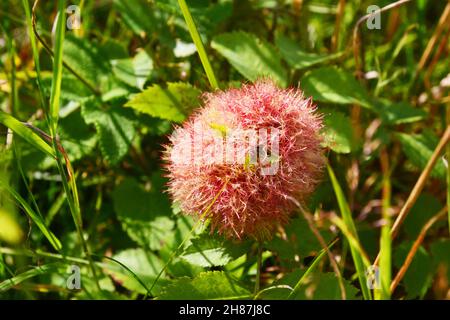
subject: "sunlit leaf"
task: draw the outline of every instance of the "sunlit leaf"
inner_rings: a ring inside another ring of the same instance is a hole
[[[417,166],[420,170],[424,169],[438,143],[438,139],[431,131],[426,131],[421,134],[415,134],[397,133],[396,136],[400,142],[403,150],[406,155],[413,165]],[[438,160],[436,164],[431,173],[432,176],[441,178],[445,180],[446,170],[443,161]]]
[[[113,258],[123,264],[135,274],[140,280],[144,282],[147,288],[151,287],[157,275],[163,267],[163,263],[154,253],[140,249],[127,249],[114,255]],[[131,291],[146,294],[147,290],[139,282],[134,275],[122,267],[112,262],[109,263],[113,265],[107,269],[109,273],[110,273],[114,280],[119,282],[123,286]],[[168,284],[168,280],[163,276],[154,287],[153,294],[158,293],[162,285]]]
[[[156,117],[176,122],[182,122],[190,114],[193,109],[199,105],[199,101],[200,91],[194,87],[187,83],[168,83],[166,88],[155,84],[142,92],[134,96],[125,106],[150,115]]]
[[[248,298],[250,297],[249,291],[229,276],[222,272],[215,271],[202,273],[193,279],[183,278],[178,279],[168,286],[165,286],[158,298],[164,300],[206,300],[217,299],[224,300]]]
[[[303,76],[300,82],[301,87],[307,96],[311,96],[317,101],[338,104],[358,104],[364,107],[371,109],[373,108],[371,101],[365,88],[357,81],[353,75],[342,69],[334,67],[323,67],[309,72]]]
[[[283,67],[278,53],[272,45],[264,41],[259,39],[255,36],[244,32],[234,32],[219,35],[214,38],[211,46],[227,59],[233,67],[249,80],[254,81],[258,78],[263,76],[267,76],[278,82],[282,86],[287,86],[287,72]]]
[[[327,62],[337,58],[337,57],[341,56],[341,53],[331,54],[320,54],[304,52],[296,42],[282,35],[276,36],[276,44],[280,51],[283,57],[288,63],[292,68],[300,70],[313,66]]]
[[[405,287],[408,299],[423,298],[432,281],[432,262],[427,251],[421,246],[420,246],[414,257],[411,264],[405,274],[402,283]],[[403,264],[412,244],[411,242],[404,242],[393,251],[393,260],[394,264],[398,269]]]
[[[111,108],[108,110],[104,110],[100,108],[92,101],[87,101],[82,107],[82,115],[86,123],[94,125],[98,135],[101,149],[103,156],[112,164],[118,163],[127,153],[136,131],[134,125],[131,115],[128,111],[120,108]]]
[[[323,131],[324,141],[324,145],[332,150],[337,153],[350,153],[355,146],[355,139],[352,125],[351,121],[347,116],[339,112],[332,111],[324,113],[324,127]]]
[[[129,85],[138,88],[142,90],[147,79],[151,73],[153,69],[153,61],[145,51],[141,50],[132,58],[113,60],[111,61],[112,67],[113,72],[117,78]]]
[[[161,185],[158,185],[158,176],[154,175],[153,181],[155,184],[151,186],[151,191],[144,190],[134,179],[125,179],[113,192],[114,207],[123,228],[133,240],[142,246],[155,250],[159,249],[165,245],[170,244],[174,241],[174,221],[168,217],[172,213],[168,197],[162,194]]]

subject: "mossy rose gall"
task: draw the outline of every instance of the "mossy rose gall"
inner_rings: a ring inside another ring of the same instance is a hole
[[[241,239],[247,237],[259,240],[270,238],[275,227],[288,221],[289,215],[295,208],[292,197],[303,203],[314,189],[318,182],[325,162],[319,132],[322,126],[321,118],[311,100],[305,98],[299,89],[280,89],[271,80],[261,80],[253,84],[247,84],[238,89],[232,89],[205,94],[203,98],[205,105],[180,127],[176,128],[170,138],[171,143],[167,146],[165,155],[169,180],[169,192],[175,202],[179,203],[184,213],[211,220],[211,228],[228,237]]]

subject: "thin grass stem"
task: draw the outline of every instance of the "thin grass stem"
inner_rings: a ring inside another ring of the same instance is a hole
[[[210,84],[213,89],[218,89],[219,87],[218,83],[215,76],[200,36],[185,0],[178,0],[179,5],[185,20],[192,39],[196,47],[202,64]]]

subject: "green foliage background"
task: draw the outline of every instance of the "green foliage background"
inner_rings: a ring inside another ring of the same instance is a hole
[[[57,132],[61,144],[71,164],[78,192],[81,220],[78,224],[69,205],[77,202],[73,184],[63,188],[67,177],[53,158],[56,147],[43,138],[51,134],[46,117],[54,90],[55,65],[50,54],[38,43],[39,72],[34,62],[29,19],[21,2],[10,0],[0,2],[0,167],[0,299],[252,299],[257,270],[258,245],[249,241],[227,241],[182,213],[168,197],[161,153],[173,126],[181,123],[201,104],[200,93],[212,90],[176,0],[126,0],[74,1],[81,10],[81,29],[66,30],[62,48],[61,88]],[[332,218],[348,208],[355,224],[356,238],[372,263],[379,252],[383,210],[383,188],[389,183],[391,191],[387,206],[393,223],[446,128],[446,109],[450,107],[448,22],[432,47],[429,62],[419,69],[419,61],[439,26],[438,22],[448,2],[417,0],[381,14],[381,29],[368,30],[364,22],[360,29],[365,76],[356,64],[352,45],[353,27],[369,5],[385,6],[391,1],[273,0],[193,0],[187,2],[220,85],[223,89],[264,76],[272,77],[281,87],[298,86],[313,98],[324,118],[324,141],[329,161],[346,198],[338,205],[335,186],[326,175],[308,205],[315,225],[328,245],[337,238],[331,249],[342,278],[337,277],[322,247],[302,214],[293,216],[291,223],[276,232],[273,239],[262,244],[261,285],[257,299],[342,299],[341,283],[348,299],[363,299],[351,244]],[[450,299],[450,245],[448,221],[444,217],[431,226],[396,290],[392,294],[392,299]],[[440,157],[392,246],[392,279],[396,275],[425,224],[447,205],[447,168],[445,159]],[[36,8],[36,30],[56,53],[58,48],[53,29],[58,1],[42,1]],[[67,290],[70,265],[81,267],[81,290]],[[387,154],[389,164],[388,181],[381,168],[382,153]],[[88,250],[80,239],[76,226],[80,228]],[[32,2],[22,1],[30,10]],[[340,14],[338,2],[345,5]],[[37,130],[24,126],[27,121]]]

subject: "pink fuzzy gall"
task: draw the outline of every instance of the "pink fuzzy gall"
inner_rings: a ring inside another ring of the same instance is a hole
[[[280,89],[271,80],[260,80],[253,84],[244,85],[239,89],[231,89],[203,95],[204,107],[200,109],[181,127],[176,128],[170,138],[171,144],[166,147],[165,158],[168,164],[169,192],[175,202],[179,203],[184,213],[211,220],[211,228],[228,237],[241,239],[247,237],[261,240],[270,238],[275,228],[286,223],[289,219],[289,215],[295,208],[292,197],[303,203],[318,183],[325,162],[319,132],[322,126],[322,121],[310,99],[305,99],[300,89]]]

